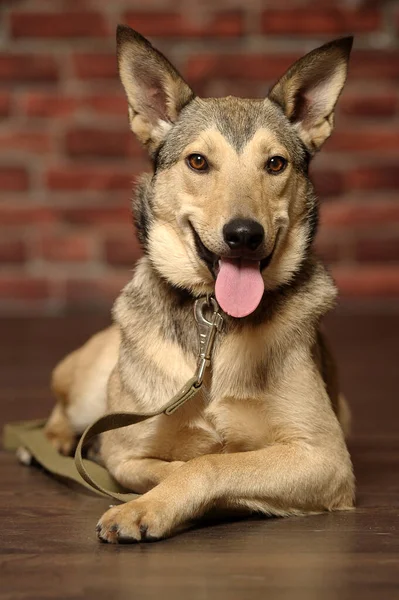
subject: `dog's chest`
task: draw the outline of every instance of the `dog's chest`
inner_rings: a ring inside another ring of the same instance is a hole
[[[229,335],[221,338],[213,354],[211,368],[207,371],[202,393],[186,405],[181,412],[177,411],[170,421],[163,419],[153,441],[156,447],[151,447],[152,456],[158,455],[165,460],[189,460],[202,454],[247,451],[261,448],[274,440],[275,431],[272,426],[271,409],[268,399],[271,395],[269,388],[267,350],[262,337],[252,332],[246,336]]]
[[[274,434],[268,400],[268,378],[267,349],[261,337],[243,338],[236,336],[229,336],[219,347],[212,360],[212,376],[207,380],[208,398],[207,407],[204,412],[204,418],[208,427],[212,427],[221,442],[223,452],[247,451],[262,447],[271,441]]]
[[[261,331],[257,334],[253,331],[247,334],[234,335],[226,336],[214,356],[212,367],[212,376],[210,388],[210,401],[205,413],[222,439],[224,451],[235,452],[251,450],[262,447],[269,442],[272,434],[267,396],[268,388],[268,349]]]
[[[240,452],[258,449],[263,447],[270,441],[272,434],[267,412],[259,399],[249,399],[241,400],[229,397],[226,397],[212,404],[211,404],[205,412],[205,417],[207,422],[210,427],[214,428],[216,434],[221,441],[221,452]]]

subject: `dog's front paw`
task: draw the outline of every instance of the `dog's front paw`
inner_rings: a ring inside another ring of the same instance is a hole
[[[168,514],[167,508],[164,503],[146,500],[143,498],[110,508],[101,518],[96,528],[99,539],[104,542],[113,543],[126,543],[149,542],[156,541],[169,535],[174,524]]]

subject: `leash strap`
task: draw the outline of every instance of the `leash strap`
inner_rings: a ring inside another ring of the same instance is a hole
[[[89,472],[87,468],[87,460],[83,459],[82,452],[84,447],[96,436],[102,433],[116,429],[133,425],[162,414],[170,415],[192,397],[200,390],[202,383],[198,383],[196,377],[192,377],[183,387],[164,407],[151,413],[142,414],[136,413],[111,413],[100,418],[86,429],[79,441],[75,454],[75,463],[77,471],[85,483],[97,492],[123,502],[127,502],[136,498],[137,494],[119,492],[106,487],[96,478],[95,474]]]
[[[205,297],[195,301],[194,314],[198,329],[199,337],[199,351],[196,371],[194,375],[166,405],[159,409],[150,413],[143,414],[137,413],[111,413],[102,417],[86,429],[79,441],[75,455],[75,464],[78,472],[85,482],[98,492],[123,502],[129,501],[137,497],[137,494],[115,492],[105,487],[88,472],[82,454],[83,447],[97,435],[109,431],[136,424],[162,414],[171,415],[186,402],[198,393],[202,386],[206,368],[210,365],[212,352],[216,333],[222,329],[223,321],[218,304],[213,297]],[[210,321],[207,317],[207,312],[211,314]]]
[[[190,399],[198,393],[202,386],[206,368],[209,367],[216,333],[222,329],[223,321],[218,304],[213,297],[203,297],[195,302],[194,313],[199,335],[199,350],[196,373],[177,393],[174,397],[161,408],[150,413],[110,413],[100,418],[86,429],[80,439],[76,451],[74,460],[58,453],[45,436],[44,429],[45,421],[32,421],[9,424],[4,429],[3,444],[6,449],[16,450],[22,462],[30,463],[32,458],[47,471],[57,476],[81,485],[103,497],[111,497],[123,503],[138,498],[138,494],[128,493],[116,482],[105,468],[88,459],[84,459],[82,453],[85,447],[95,436],[108,431],[134,425],[162,414],[171,415]],[[24,448],[27,456],[23,459]]]
[[[5,425],[3,431],[2,442],[4,450],[15,452],[22,463],[26,465],[34,464],[41,467],[47,472],[66,482],[81,486],[104,497],[109,495],[93,489],[93,487],[83,479],[78,472],[72,457],[61,455],[49,441],[44,432],[46,419],[10,423]],[[91,478],[112,493],[122,493],[126,491],[116,482],[105,468],[88,459],[83,459],[85,467]]]

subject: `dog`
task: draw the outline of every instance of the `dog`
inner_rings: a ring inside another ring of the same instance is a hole
[[[216,338],[211,369],[199,394],[170,416],[162,414],[142,423],[102,434],[101,459],[114,478],[125,487],[142,495],[138,499],[110,508],[99,521],[96,532],[102,541],[116,543],[153,541],[165,538],[211,510],[238,510],[278,516],[299,515],[349,509],[354,505],[354,474],[345,441],[351,412],[339,393],[334,364],[320,328],[321,317],[334,306],[337,292],[333,280],[311,249],[318,223],[318,204],[308,173],[309,162],[332,132],[335,106],[344,84],[353,37],[328,42],[297,61],[272,88],[266,99],[249,100],[233,97],[204,99],[197,97],[169,61],[142,36],[125,25],[117,28],[117,51],[120,77],[126,93],[131,130],[148,149],[154,170],[140,179],[132,208],[144,255],[138,262],[131,282],[123,289],[113,308],[114,324],[67,357],[53,371],[52,387],[57,403],[46,425],[46,436],[64,454],[72,452],[75,439],[92,421],[109,411],[150,412],[162,407],[195,372],[199,341],[192,309],[196,298],[214,296],[223,311],[224,329]]]

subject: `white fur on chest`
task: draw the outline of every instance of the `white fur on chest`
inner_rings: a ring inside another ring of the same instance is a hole
[[[266,375],[268,356],[270,352],[270,345],[266,342],[264,334],[264,327],[257,329],[252,328],[239,333],[229,334],[222,338],[219,345],[214,354],[211,367],[212,373],[211,401],[230,396],[238,399],[245,399],[257,397],[262,387],[262,383],[265,379]]]
[[[265,342],[262,331],[252,331],[229,335],[222,339],[212,361],[212,374],[209,398],[210,402],[205,411],[205,418],[212,424],[222,441],[224,451],[228,452],[253,450],[265,446],[272,436],[267,389],[267,358],[269,350],[268,346]]]
[[[223,452],[239,452],[253,450],[261,448],[270,442],[272,433],[269,423],[267,406],[262,400],[244,399],[238,399],[230,397],[226,397],[211,404],[205,412],[206,419],[214,428],[216,433],[221,441]]]

